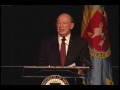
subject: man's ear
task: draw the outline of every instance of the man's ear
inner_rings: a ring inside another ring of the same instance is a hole
[[[73,29],[74,27],[74,23],[71,23],[71,28],[69,29]]]

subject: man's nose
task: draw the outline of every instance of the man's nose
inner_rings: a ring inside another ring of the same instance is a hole
[[[63,27],[63,26],[62,22],[59,26],[59,27]]]

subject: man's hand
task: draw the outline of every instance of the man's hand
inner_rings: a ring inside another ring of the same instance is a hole
[[[83,74],[83,70],[79,68],[78,71],[78,75],[79,75]]]

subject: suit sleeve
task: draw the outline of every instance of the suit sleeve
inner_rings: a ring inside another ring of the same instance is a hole
[[[91,66],[92,64],[91,63],[89,50],[88,45],[88,43],[83,39],[82,51],[81,52],[80,56],[83,62],[86,66]]]

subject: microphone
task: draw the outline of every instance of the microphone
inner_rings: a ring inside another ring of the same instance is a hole
[[[66,40],[64,36],[61,40],[62,40],[63,43],[65,40]]]
[[[65,43],[65,44],[65,45],[69,46],[70,45],[66,44],[65,41],[66,40],[64,36],[61,40],[63,40],[61,41]]]

